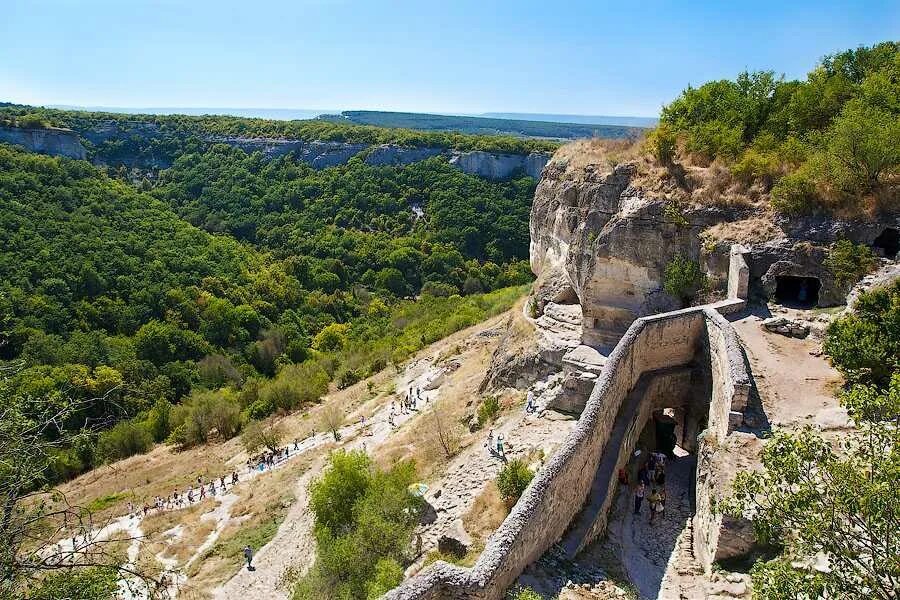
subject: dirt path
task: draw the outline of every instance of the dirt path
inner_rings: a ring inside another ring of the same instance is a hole
[[[813,424],[825,429],[842,429],[848,426],[847,413],[839,404],[834,392],[841,381],[840,375],[820,353],[818,343],[810,339],[797,339],[766,331],[759,325],[761,318],[755,315],[750,315],[732,323],[746,352],[766,416],[773,427],[785,427],[794,428],[806,424]]]
[[[286,570],[290,568],[302,573],[312,565],[315,555],[315,543],[313,537],[313,517],[308,508],[308,496],[309,486],[313,479],[320,474],[325,463],[325,456],[322,452],[317,460],[296,484],[294,501],[272,540],[256,552],[253,562],[255,570],[249,571],[244,567],[230,579],[212,592],[212,597],[219,600],[287,600],[287,591],[280,586]],[[395,429],[389,422],[393,402],[384,402],[364,424],[358,421],[341,428],[339,447],[350,450],[364,449],[371,452],[385,442]],[[422,387],[430,385],[441,372],[424,363],[417,364],[416,375],[410,376],[405,373],[398,378],[398,389],[402,390],[411,385]],[[395,414],[393,420],[396,427],[418,417],[422,411],[415,411],[405,414]],[[429,403],[438,396],[438,389],[422,393]],[[311,447],[324,446],[326,442],[330,442],[331,434],[322,433],[317,436],[322,438],[322,443]]]

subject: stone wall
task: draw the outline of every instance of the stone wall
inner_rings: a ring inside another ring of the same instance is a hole
[[[438,562],[384,596],[391,600],[431,598],[495,600],[500,598],[520,573],[562,537],[575,518],[581,514],[592,489],[614,489],[615,482],[598,476],[602,460],[614,460],[617,465],[627,455],[623,450],[634,443],[658,395],[648,389],[640,398],[633,417],[625,424],[629,431],[621,439],[611,438],[620,411],[643,376],[660,374],[669,369],[693,364],[699,358],[707,357],[710,389],[709,425],[703,437],[723,438],[734,424],[733,413],[746,402],[749,380],[739,344],[729,324],[712,308],[707,306],[687,309],[636,319],[610,355],[577,425],[522,495],[510,514],[488,541],[485,550],[470,570]],[[578,543],[579,547],[601,532],[604,526],[609,501],[601,500],[594,515],[589,515],[587,533]],[[706,516],[709,502],[706,498],[702,507],[698,504],[698,514],[703,513],[701,527],[715,527],[715,520]]]

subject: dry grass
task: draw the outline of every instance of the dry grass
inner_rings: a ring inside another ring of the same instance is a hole
[[[460,367],[447,375],[441,387],[441,398],[438,405],[443,432],[457,438],[455,443],[458,451],[470,445],[476,437],[461,425],[474,411],[480,401],[479,386],[490,364],[492,354],[499,341],[500,337],[478,337],[467,339],[474,332],[471,328],[453,335],[432,350],[445,364],[451,360],[459,361]],[[375,458],[380,467],[387,467],[401,460],[414,460],[421,479],[430,480],[437,476],[452,458],[447,456],[440,441],[440,432],[430,411],[435,407],[431,403],[424,408],[425,414],[403,424],[378,450]],[[509,313],[495,318],[479,326],[485,328],[497,325],[509,317]],[[511,314],[521,314],[521,301],[512,309]]]
[[[705,243],[734,242],[759,243],[782,237],[783,233],[774,223],[772,215],[767,214],[752,217],[737,221],[719,223],[701,232],[701,238]]]
[[[642,156],[643,152],[641,148],[642,140],[589,138],[577,140],[566,144],[559,148],[551,159],[552,163],[565,165],[567,175],[584,174],[590,172],[611,172],[614,167],[621,163],[634,161]]]
[[[490,481],[476,498],[469,510],[462,518],[463,525],[467,533],[477,542],[484,543],[487,539],[500,525],[509,513],[509,509],[501,497],[499,490],[494,481]]]

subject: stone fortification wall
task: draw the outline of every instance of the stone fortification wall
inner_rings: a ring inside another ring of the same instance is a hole
[[[438,562],[384,596],[391,600],[429,599],[433,598],[495,600],[501,598],[508,587],[523,570],[563,536],[573,519],[581,513],[592,487],[613,485],[608,480],[595,482],[603,456],[614,456],[617,463],[622,459],[622,448],[632,442],[609,447],[614,426],[623,404],[644,375],[691,364],[698,356],[708,356],[710,361],[711,404],[708,429],[702,437],[724,438],[729,429],[729,418],[735,407],[745,403],[749,380],[739,344],[728,323],[711,307],[698,307],[636,319],[610,355],[577,425],[543,469],[539,472],[501,526],[491,537],[475,565],[470,570]],[[651,400],[638,408],[634,422],[646,418]],[[603,530],[592,521],[587,539]],[[607,505],[601,505],[596,517],[604,522]],[[705,526],[715,526],[715,519],[707,519]],[[659,394],[647,393],[642,398],[655,398]],[[698,513],[709,510],[698,505]],[[634,439],[640,432],[636,433],[624,439]]]

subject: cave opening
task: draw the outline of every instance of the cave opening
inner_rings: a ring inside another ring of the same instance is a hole
[[[784,305],[799,308],[810,308],[814,307],[818,304],[819,294],[821,284],[818,278],[802,276],[786,276],[776,276],[776,284],[775,297],[777,302]]]
[[[888,227],[884,229],[880,235],[876,237],[872,244],[873,248],[880,252],[885,258],[894,259],[900,250],[900,230]]]

